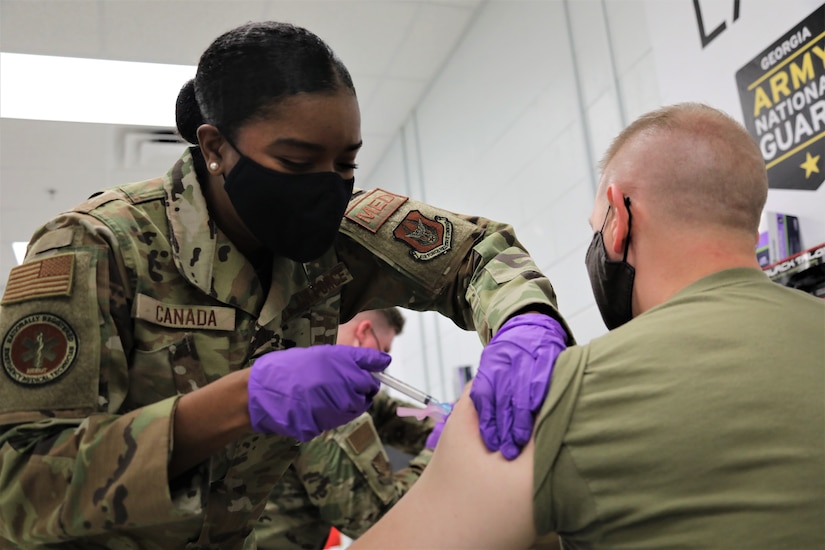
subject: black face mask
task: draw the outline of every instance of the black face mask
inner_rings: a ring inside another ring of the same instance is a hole
[[[601,230],[595,233],[587,252],[585,262],[596,302],[605,324],[609,330],[619,327],[632,319],[632,295],[635,273],[635,268],[626,262],[630,232],[630,222],[632,218],[630,211],[630,200],[627,196],[624,201],[629,214],[628,233],[625,242],[624,256],[621,261],[609,260],[603,240],[603,232],[609,213],[609,207]]]
[[[330,172],[303,174],[288,174],[266,168],[239,153],[241,158],[225,178],[224,186],[229,198],[242,221],[258,241],[273,253],[300,262],[307,262],[318,258],[333,245],[354,186],[354,178],[345,181],[338,173]]]

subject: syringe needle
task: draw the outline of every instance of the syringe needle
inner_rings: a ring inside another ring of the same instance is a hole
[[[433,404],[449,412],[450,408],[436,400],[431,396],[396,378],[383,372],[374,372],[373,375],[384,384],[417,401],[425,405]]]

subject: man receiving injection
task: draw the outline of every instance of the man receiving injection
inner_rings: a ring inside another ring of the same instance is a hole
[[[389,375],[379,377],[382,383],[419,402],[414,405],[393,399],[384,390],[377,394],[370,409],[352,422],[324,434],[302,446],[298,457],[274,489],[255,530],[259,549],[323,548],[332,527],[353,538],[360,536],[400,499],[420,476],[431,457],[450,407],[435,400],[427,394]],[[395,336],[401,333],[405,320],[397,308],[361,312],[348,322],[339,326],[337,343],[389,352]],[[384,444],[414,456],[406,468],[393,473]],[[422,413],[418,418],[400,417],[397,413],[414,408]]]

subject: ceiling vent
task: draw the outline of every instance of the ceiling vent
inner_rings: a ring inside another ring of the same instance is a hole
[[[123,130],[122,139],[122,160],[123,168],[129,170],[149,168],[155,168],[165,170],[173,164],[181,155],[188,144],[174,129],[139,129],[131,128]]]

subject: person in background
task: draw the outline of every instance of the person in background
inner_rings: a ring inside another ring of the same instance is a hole
[[[506,224],[446,211],[387,191],[354,189],[356,158],[362,145],[359,109],[353,82],[345,66],[320,38],[303,28],[276,22],[252,22],[223,33],[202,53],[194,79],[181,88],[176,107],[178,131],[191,145],[163,177],[103,190],[47,223],[33,235],[23,264],[12,269],[0,303],[0,480],[0,542],[20,547],[56,544],[64,548],[255,548],[253,529],[274,486],[298,454],[301,443],[357,417],[367,409],[380,386],[373,373],[386,368],[391,358],[380,350],[334,345],[338,323],[364,310],[396,306],[439,312],[464,329],[476,330],[482,342],[505,330],[515,351],[478,365],[484,382],[473,390],[489,446],[515,457],[527,441],[550,370],[535,350],[553,358],[572,340],[557,310],[554,290]]]
[[[825,536],[825,300],[771,282],[758,265],[755,253],[760,215],[766,201],[768,186],[764,159],[748,132],[729,116],[706,105],[689,103],[664,107],[640,117],[617,137],[602,160],[603,169],[590,221],[594,236],[585,258],[596,301],[609,332],[583,346],[567,348],[558,358],[530,446],[512,463],[487,450],[477,436],[477,414],[466,398],[458,400],[429,467],[408,494],[351,548],[527,548],[538,535],[557,531],[565,548],[822,548]]]
[[[429,461],[445,420],[439,422],[437,431],[433,432],[436,422],[429,417],[422,420],[397,415],[397,407],[421,407],[391,397],[383,390],[377,393],[369,410],[350,423],[325,433],[302,446],[299,455],[275,487],[256,528],[258,548],[275,550],[292,548],[313,549],[323,548],[332,527],[350,538],[357,538],[381,517],[416,481]],[[405,320],[398,308],[364,311],[339,327],[337,343],[359,347],[367,347],[390,353],[394,338],[402,332]],[[393,447],[414,456],[407,467],[394,473],[384,445]]]

